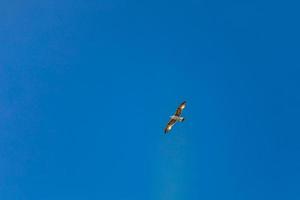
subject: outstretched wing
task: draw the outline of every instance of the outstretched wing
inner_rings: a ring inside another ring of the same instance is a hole
[[[182,111],[186,106],[186,101],[185,101],[181,103],[177,109],[175,113],[175,116],[180,116],[182,112]]]
[[[166,133],[170,131],[175,123],[176,123],[176,120],[174,119],[170,119],[166,126],[164,130],[164,133]]]

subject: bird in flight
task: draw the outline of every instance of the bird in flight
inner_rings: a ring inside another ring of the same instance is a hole
[[[184,121],[184,117],[181,117],[181,114],[183,110],[186,106],[186,101],[185,101],[181,103],[177,109],[174,115],[170,116],[170,119],[165,128],[164,131],[165,134],[169,132],[172,128],[175,123],[178,122],[182,122]]]

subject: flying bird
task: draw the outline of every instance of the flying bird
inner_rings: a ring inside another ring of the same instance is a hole
[[[185,101],[181,103],[177,109],[174,115],[170,116],[170,119],[165,128],[164,131],[165,134],[169,132],[172,128],[175,123],[178,122],[182,122],[184,121],[184,117],[181,117],[181,114],[183,110],[186,106],[186,101]]]

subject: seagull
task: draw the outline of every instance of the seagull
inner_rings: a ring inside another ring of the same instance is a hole
[[[180,116],[183,110],[186,106],[186,101],[185,101],[181,103],[177,109],[174,115],[170,116],[170,119],[165,128],[164,131],[165,134],[169,132],[172,129],[173,125],[177,122],[183,122],[185,118]]]

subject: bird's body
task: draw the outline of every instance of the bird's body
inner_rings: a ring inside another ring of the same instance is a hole
[[[170,116],[170,118],[180,122],[184,121],[184,117],[176,116],[177,115],[174,115]]]
[[[186,101],[184,101],[184,102],[180,104],[176,111],[174,115],[171,116],[169,122],[167,124],[166,128],[164,129],[164,133],[168,133],[172,128],[176,122],[182,122],[184,121],[184,117],[181,117],[182,110],[186,107]]]

